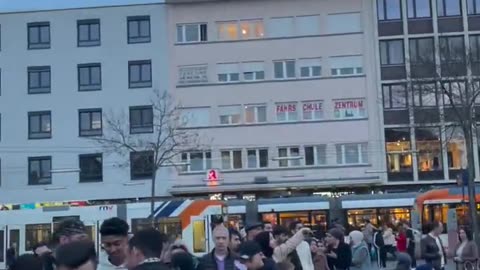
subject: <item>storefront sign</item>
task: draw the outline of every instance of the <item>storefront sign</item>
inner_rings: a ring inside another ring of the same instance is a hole
[[[303,108],[302,108],[304,113],[309,112],[313,112],[322,111],[322,102],[307,102],[303,104]]]
[[[365,117],[365,103],[363,99],[353,99],[351,100],[340,100],[334,101],[334,112],[335,118],[339,119],[352,118],[358,118]]]
[[[179,70],[179,84],[187,84],[204,83],[208,82],[207,70],[207,66],[190,66],[188,67],[180,67]]]
[[[276,112],[279,113],[283,113],[296,112],[297,110],[297,105],[295,104],[278,104],[276,107]]]

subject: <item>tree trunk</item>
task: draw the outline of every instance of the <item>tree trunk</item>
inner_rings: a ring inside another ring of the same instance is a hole
[[[474,150],[472,128],[471,121],[468,121],[468,127],[464,130],[467,153],[468,171],[468,189],[469,211],[471,223],[471,229],[473,233],[474,239],[478,246],[480,241],[478,224],[476,202],[475,181],[474,158]]]
[[[150,208],[150,215],[152,226],[154,225],[155,218],[154,214],[155,210],[155,196],[156,180],[156,176],[157,170],[153,169],[151,185],[151,189]]]

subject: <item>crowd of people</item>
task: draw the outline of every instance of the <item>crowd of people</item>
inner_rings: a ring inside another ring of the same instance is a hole
[[[415,259],[416,232],[405,223],[399,223],[394,229],[386,225],[378,229],[366,219],[363,229],[350,231],[347,236],[344,227],[336,223],[322,236],[315,234],[301,222],[295,221],[287,226],[258,223],[249,224],[239,231],[225,227],[223,223],[216,224],[212,229],[214,248],[200,259],[191,253],[185,243],[177,239],[170,239],[167,235],[152,228],[139,231],[131,236],[128,223],[119,218],[111,218],[103,222],[100,228],[101,250],[97,255],[94,243],[88,238],[85,225],[79,220],[66,220],[60,223],[54,233],[52,243],[39,243],[34,246],[32,253],[10,258],[8,265],[10,270],[163,270],[345,270],[371,270],[373,265],[372,261],[377,261],[379,269],[385,269],[388,253],[396,262],[396,270],[443,270],[447,262],[447,253],[439,236],[443,230],[443,224],[439,222],[432,223],[430,233],[420,240],[421,257],[426,263],[417,267]],[[462,228],[459,232],[459,244],[455,251],[454,259],[460,268],[468,263],[476,263],[478,256],[478,249],[469,230]]]

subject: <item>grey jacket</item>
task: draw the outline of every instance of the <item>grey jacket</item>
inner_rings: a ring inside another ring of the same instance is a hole
[[[350,270],[371,270],[372,268],[370,255],[367,244],[363,241],[360,245],[352,248],[352,261],[351,265]]]
[[[446,253],[443,247],[443,245],[440,239],[439,239],[443,249],[439,250],[439,249],[436,242],[435,238],[434,238],[428,234],[426,237],[421,240],[421,257],[425,260],[427,264],[429,264],[436,270],[441,270],[442,261],[441,260],[442,256],[440,255],[442,254],[445,261],[442,263],[446,264]]]
[[[466,261],[474,261],[478,259],[478,248],[475,242],[473,241],[468,241],[462,251],[460,255],[460,257],[461,261],[465,262]],[[457,255],[457,251],[461,243],[459,243],[456,248],[455,251],[455,256]]]

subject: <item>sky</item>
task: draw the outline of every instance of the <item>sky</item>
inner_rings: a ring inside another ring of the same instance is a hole
[[[165,2],[162,0],[0,0],[0,13],[10,12],[27,11],[43,10],[62,9],[75,8],[88,7],[107,6],[118,5],[137,4],[158,3]]]

